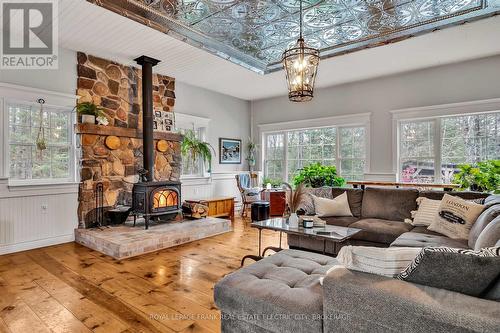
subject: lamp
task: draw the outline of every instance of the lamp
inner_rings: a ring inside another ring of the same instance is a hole
[[[304,102],[312,100],[315,80],[318,66],[319,64],[319,50],[307,46],[303,38],[302,31],[303,20],[302,13],[302,0],[300,2],[300,34],[296,44],[292,47],[288,49],[283,53],[282,60],[286,74],[286,78],[289,92],[289,100],[295,102]]]

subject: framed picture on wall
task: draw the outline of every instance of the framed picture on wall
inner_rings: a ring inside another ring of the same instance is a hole
[[[154,113],[154,130],[158,132],[171,132],[175,122],[175,116],[173,112],[168,112],[160,110],[155,110]]]
[[[241,164],[242,160],[241,153],[241,140],[239,139],[219,138],[219,164]]]

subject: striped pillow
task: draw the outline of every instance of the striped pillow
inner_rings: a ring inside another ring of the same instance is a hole
[[[410,282],[433,287],[450,290],[477,297],[483,295],[490,284],[494,282],[500,274],[500,247],[495,247],[485,248],[480,251],[442,247],[428,247],[423,249],[409,266],[395,278]]]
[[[419,226],[423,226],[428,227],[433,223],[437,216],[439,211],[439,207],[441,203],[441,200],[434,200],[423,197],[417,198],[418,210],[416,211],[412,211],[411,213],[413,220],[407,219],[404,221],[416,227]]]
[[[403,271],[415,258],[420,252],[422,248],[400,247],[386,248],[355,246],[344,246],[339,252],[337,259],[340,263],[347,268],[352,270],[375,274],[390,277],[394,277]]]

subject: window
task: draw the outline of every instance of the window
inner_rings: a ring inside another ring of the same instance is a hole
[[[340,156],[339,154],[341,175],[348,180],[363,180],[366,161],[366,152],[365,127],[350,127],[348,128],[340,128]]]
[[[188,177],[199,177],[203,176],[204,172],[204,161],[200,158],[194,158],[190,152],[187,156],[183,156],[182,165],[182,175]],[[199,129],[193,130],[195,134],[196,138],[203,140],[203,131],[200,127]],[[193,129],[180,129],[180,133],[184,134],[188,131]]]
[[[339,174],[348,180],[359,180],[363,178],[366,161],[366,138],[365,127],[357,126],[355,127],[330,127],[294,130],[265,134],[265,150],[264,154],[265,176],[275,179],[282,179],[291,182],[299,169],[312,163],[320,163],[324,165],[335,165]]]
[[[265,173],[266,177],[273,179],[283,179],[285,169],[284,160],[284,133],[278,133],[276,134],[271,134],[267,135],[266,142],[266,152],[265,169]]]
[[[210,119],[191,115],[183,113],[175,113],[175,122],[176,130],[183,134],[184,134],[188,131],[193,131],[195,135],[199,140],[206,141],[207,139],[209,125]],[[182,156],[182,165],[181,174],[183,178],[198,178],[206,176],[206,171],[210,168],[203,160],[202,158],[198,158],[194,159],[189,153],[188,156]]]
[[[500,112],[457,116],[438,117],[430,119],[420,120],[401,121],[399,128],[399,177],[402,182],[420,182],[429,183],[434,182],[451,183],[458,164],[471,163],[492,159],[500,159]]]
[[[72,121],[70,110],[44,106],[42,115],[38,104],[6,102],[9,120],[9,178],[15,182],[43,183],[49,182],[69,182],[74,181],[73,170]],[[44,132],[44,136],[47,148],[41,151],[37,149],[36,143],[41,121]]]

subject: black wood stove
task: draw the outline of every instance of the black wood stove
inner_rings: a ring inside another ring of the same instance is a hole
[[[133,203],[133,210],[134,216],[141,215],[145,218],[145,228],[148,229],[150,219],[156,217],[166,220],[175,218],[181,211],[181,183],[173,181],[159,181],[157,182],[141,182],[134,185],[132,197]],[[135,216],[134,218],[134,225],[135,223]]]
[[[134,214],[134,224],[137,215],[142,215],[145,220],[145,228],[148,229],[150,219],[155,218],[166,220],[175,218],[181,210],[181,183],[176,181],[154,181],[154,149],[153,126],[153,91],[152,68],[160,62],[157,60],[146,56],[142,56],[134,60],[142,67],[142,89],[143,111],[143,159],[144,171],[139,183],[134,184],[132,196],[132,214]]]

